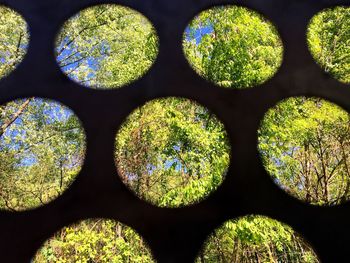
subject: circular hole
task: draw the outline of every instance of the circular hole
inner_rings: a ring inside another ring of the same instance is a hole
[[[155,30],[151,23],[140,13],[129,8],[110,4],[104,4],[87,8],[75,15],[64,24],[56,40],[56,54],[58,63],[61,69],[68,77],[77,82],[90,88],[103,89],[117,88],[129,83],[143,76],[149,69],[155,60],[158,52],[158,38]]]
[[[192,20],[184,32],[183,43],[184,52],[187,59],[192,67],[199,75],[212,82],[222,87],[239,89],[252,87],[261,84],[269,79],[275,74],[282,62],[283,50],[282,43],[275,27],[263,17],[257,13],[244,7],[234,6],[217,6],[202,12]]]
[[[29,33],[28,29],[27,24],[23,18],[18,13],[11,9],[0,5],[0,78],[4,77],[11,73],[18,65],[23,59],[26,53],[28,47],[29,37]]]
[[[70,109],[56,102],[37,98],[27,98],[10,102],[0,106],[0,208],[12,211],[22,211],[43,205],[58,197],[71,183],[79,172],[83,162],[85,150],[85,137],[83,129],[78,119]]]
[[[177,207],[197,203],[216,189],[222,182],[229,166],[230,148],[227,134],[222,123],[209,110],[190,100],[172,97],[154,100],[135,110],[127,119],[117,134],[115,148],[115,158],[119,173],[123,182],[140,198],[160,207]]]
[[[335,7],[337,8],[327,9],[319,13],[312,18],[307,31],[307,42],[312,55],[315,60],[321,67],[325,71],[341,82],[350,83],[350,72],[349,68],[350,62],[350,55],[349,57],[350,49],[349,45],[350,37],[349,31],[350,29],[350,7]]]
[[[54,262],[127,262],[134,263],[138,262],[149,263],[155,262],[148,247],[140,236],[132,229],[118,222],[112,220],[98,219],[90,219],[64,228],[59,231],[50,239],[44,243],[33,259],[33,263]]]
[[[264,117],[258,133],[259,149],[265,168],[272,177],[276,184],[288,193],[301,200],[314,205],[337,205],[348,200],[350,196],[350,172],[348,168],[350,164],[349,152],[350,148],[350,117],[347,112],[335,104],[319,98],[294,97],[282,101],[268,111]]]
[[[231,220],[226,222],[211,234],[199,254],[196,260],[197,263],[208,262],[283,262],[287,263],[298,262],[318,263],[320,262],[311,247],[290,227],[284,224],[270,218],[261,216],[248,216],[235,220]]]

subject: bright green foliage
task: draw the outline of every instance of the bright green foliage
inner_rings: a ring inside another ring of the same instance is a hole
[[[323,69],[337,79],[343,82],[350,83],[350,7],[337,7],[335,8],[325,10],[314,16],[310,23],[307,36],[308,38],[308,45],[313,56]]]
[[[266,217],[256,216],[249,216],[236,220],[227,221],[209,237],[205,245],[199,254],[196,263],[216,263],[237,262],[246,263],[257,262],[276,263],[280,262],[287,263],[319,263],[317,257],[308,244],[307,244],[288,226]]]
[[[32,263],[45,263],[49,262],[64,263],[88,263],[92,262],[97,263],[150,263],[154,262],[150,251],[144,242],[137,233],[130,228],[126,226],[111,220],[106,220],[99,219],[95,220],[87,220],[65,228],[56,233],[54,237],[46,242],[42,249],[38,252]]]
[[[166,98],[152,101],[134,111],[128,118],[118,133],[116,141],[116,160],[119,172],[123,180],[138,196],[155,204],[161,206],[175,207],[190,204],[200,200],[218,187],[222,181],[229,164],[229,155],[230,149],[227,136],[223,126],[213,114],[203,107],[192,101],[178,98]]]
[[[259,131],[259,150],[261,154],[266,168],[280,186],[295,197],[313,204],[324,205],[335,205],[350,199],[350,176],[349,172],[350,158],[349,154],[350,146],[350,115],[338,106],[324,100],[315,98],[296,97],[285,100],[281,102],[266,114]]]
[[[25,54],[28,45],[29,35],[26,23],[21,16],[14,11],[4,6],[0,6],[0,78],[4,77],[14,70],[17,65],[21,62]]]
[[[155,30],[149,21],[139,13],[131,9],[115,5],[99,5],[83,10],[66,22],[58,36],[56,44],[57,59],[62,70],[71,78],[85,85],[96,88],[115,88],[126,84],[140,77],[150,68],[156,57],[158,49],[158,39]]]
[[[23,210],[45,204],[57,197],[68,187],[79,171],[83,161],[85,137],[81,126],[78,120],[69,109],[57,103],[34,98],[14,101],[0,107],[0,208],[10,210]]]
[[[256,86],[264,82],[270,78],[275,74],[281,63],[283,50],[282,44],[275,28],[261,16],[254,12],[242,7],[232,6],[226,7],[215,7],[199,14],[191,23],[185,32],[183,44],[186,57],[196,72],[205,78],[223,87],[234,88],[244,88]]]

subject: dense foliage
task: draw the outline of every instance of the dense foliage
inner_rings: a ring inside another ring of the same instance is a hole
[[[310,23],[307,36],[308,36],[308,42],[311,53],[315,59],[325,71],[340,81],[348,83],[350,82],[350,48],[349,44],[350,38],[350,7],[337,7],[335,8],[325,10],[314,16]]]
[[[246,88],[258,85],[266,81],[274,75],[282,62],[283,47],[276,30],[268,21],[258,14],[243,7],[231,6],[225,7],[217,7],[204,11],[192,20],[185,32],[183,44],[185,54],[191,65],[199,75],[223,87],[234,88]]]
[[[71,78],[87,86],[97,88],[113,88],[122,86],[140,77],[150,68],[156,57],[158,49],[158,40],[157,35],[152,25],[145,17],[133,10],[128,8],[115,5],[99,5],[85,9],[67,21],[63,26],[57,38],[56,45],[57,60],[62,70]]]
[[[61,194],[71,183],[79,171],[83,162],[85,138],[81,125],[78,120],[70,110],[59,104],[51,101],[34,98],[12,101],[0,107],[0,207],[9,210],[22,210],[39,206],[47,203]]]
[[[205,108],[192,101],[178,98],[166,98],[152,101],[137,109],[132,113],[119,131],[116,141],[116,160],[119,172],[124,182],[140,197],[160,206],[176,207],[197,202],[216,189],[221,182],[228,168],[230,147],[226,133],[223,126],[214,115]]]
[[[350,195],[350,176],[349,165],[350,158],[349,154],[350,146],[350,115],[336,105],[321,99],[313,98],[298,97],[288,99],[280,103],[266,114],[259,131],[259,148],[266,168],[274,177],[276,182],[285,190],[296,197],[313,204],[326,205],[333,205],[341,203],[349,199]]]
[[[25,54],[28,45],[29,35],[26,22],[23,19],[23,18],[14,11],[4,6],[0,6],[0,78],[4,77],[14,70],[17,65],[21,62]]]
[[[122,262],[135,263],[153,263],[154,261],[149,249],[137,233],[128,227],[110,220],[97,219],[93,220],[91,219],[66,227],[60,231],[52,238],[46,242],[41,250],[37,254],[33,260],[33,263],[45,263],[49,262],[66,263],[70,263],[74,262],[81,263],[95,262],[102,263],[118,263]]]
[[[319,263],[318,259],[308,244],[307,244],[289,227],[275,220],[270,219],[266,217],[256,216],[249,216],[236,220],[227,221],[210,236],[198,256],[196,263],[215,263],[238,262],[242,263],[261,262],[272,262],[270,263],[285,262]]]

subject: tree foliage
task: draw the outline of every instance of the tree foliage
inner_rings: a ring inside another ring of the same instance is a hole
[[[6,76],[15,69],[15,68],[22,60],[25,54],[28,45],[29,35],[26,23],[21,16],[11,9],[0,5],[0,77]]]
[[[332,9],[327,9],[314,16],[308,28],[308,44],[311,52],[314,58],[325,71],[340,81],[348,83],[350,82],[350,49],[349,45],[350,39],[350,7],[337,7]]]
[[[236,6],[229,6],[225,7],[217,7],[204,11],[192,20],[185,32],[183,44],[185,54],[191,65],[199,75],[223,87],[232,88],[246,88],[255,86],[264,82],[270,78],[275,74],[281,63],[282,59],[283,47],[277,32],[273,25],[258,14],[245,8]]]
[[[116,5],[98,5],[81,11],[65,23],[57,38],[56,45],[57,60],[62,70],[71,78],[87,86],[97,88],[114,88],[119,87],[139,78],[148,70],[155,60],[158,50],[158,37],[151,23],[141,14],[129,8],[123,7]]]
[[[230,147],[226,133],[223,126],[215,116],[205,108],[192,101],[178,98],[168,98],[152,101],[134,111],[128,118],[120,130],[116,139],[116,162],[123,180],[141,198],[158,205],[176,207],[197,202],[217,188],[222,181],[228,168]]]
[[[298,234],[293,231],[290,227],[275,220],[270,219],[266,217],[256,216],[249,216],[235,220],[227,221],[210,236],[198,256],[196,263],[215,263],[238,262],[244,263],[257,262],[272,262],[270,263],[286,262],[319,263],[319,262],[311,247],[300,238]]]
[[[348,200],[350,196],[349,152],[350,148],[350,117],[348,113],[334,104],[321,99],[313,98],[298,97],[288,99],[280,103],[266,114],[259,131],[259,149],[264,161],[265,166],[281,187],[291,194],[309,203],[323,205],[335,205]]]
[[[120,263],[124,262],[133,263],[153,263],[154,261],[149,249],[139,235],[130,228],[122,224],[109,220],[96,219],[94,220],[90,219],[67,227],[56,233],[54,237],[46,242],[43,247],[36,255],[33,259],[34,263],[45,263],[49,262],[66,263],[76,262],[79,263],[88,263],[92,262],[99,263]]]
[[[69,109],[55,102],[34,98],[28,98],[11,102],[0,107],[0,207],[9,210],[23,210],[45,204],[57,197],[69,186],[79,171],[83,161],[85,138],[81,125],[78,120]]]

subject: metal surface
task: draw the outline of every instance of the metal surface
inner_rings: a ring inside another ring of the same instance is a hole
[[[348,238],[350,234],[350,203],[330,208],[309,206],[287,195],[275,185],[263,168],[257,150],[257,130],[264,113],[281,99],[297,95],[312,95],[325,98],[336,103],[350,112],[350,87],[340,83],[323,73],[311,57],[306,44],[306,28],[311,17],[326,7],[338,5],[348,5],[350,1],[293,0],[253,0],[231,1],[197,0],[129,0],[111,1],[71,0],[9,0],[0,2],[14,9],[24,16],[30,27],[30,47],[22,64],[8,77],[0,81],[0,104],[19,98],[33,96],[54,99],[73,109],[82,122],[87,133],[87,154],[83,169],[69,190],[50,204],[34,210],[20,213],[0,212],[0,262],[28,262],[43,242],[63,226],[91,217],[112,218],[133,227],[146,239],[158,262],[192,262],[207,235],[226,220],[250,214],[265,215],[288,224],[305,237],[314,248],[323,263],[348,262]],[[230,136],[232,147],[232,160],[228,174],[222,186],[206,200],[194,206],[176,209],[161,209],[141,201],[124,186],[117,174],[113,159],[114,138],[120,124],[132,110],[149,100],[164,96],[179,96],[193,99],[212,110],[225,124]],[[63,22],[83,8],[98,3],[116,3],[129,6],[139,11],[152,21],[160,38],[160,52],[156,62],[149,72],[142,79],[122,88],[114,90],[91,90],[72,82],[60,70],[54,58],[54,44],[55,36]],[[219,88],[200,78],[189,66],[182,52],[182,34],[188,22],[202,10],[217,4],[239,4],[259,12],[276,25],[282,38],[285,50],[283,64],[274,78],[260,86],[245,90],[235,90]]]

